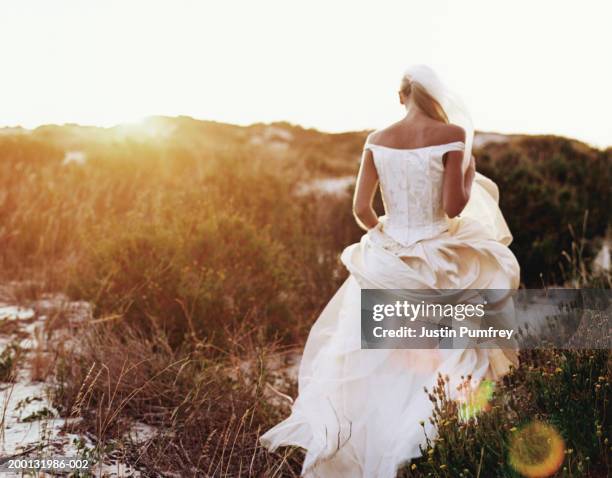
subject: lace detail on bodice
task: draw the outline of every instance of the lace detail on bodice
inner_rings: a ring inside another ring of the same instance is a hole
[[[442,195],[444,166],[443,161],[444,154],[450,151],[464,151],[464,142],[454,142],[446,144],[413,149],[396,149],[370,143],[366,143],[364,149],[368,149],[372,152],[379,179],[386,215],[386,219],[382,227],[383,232],[403,246],[409,246],[418,241],[436,236],[448,229],[448,221],[443,208]]]

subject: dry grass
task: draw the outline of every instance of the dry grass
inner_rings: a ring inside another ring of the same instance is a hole
[[[70,426],[94,438],[97,457],[116,454],[150,472],[179,476],[298,476],[301,452],[289,449],[281,454],[269,454],[256,444],[259,434],[287,414],[287,404],[265,385],[271,383],[282,394],[295,395],[295,385],[277,369],[269,369],[279,347],[303,343],[307,330],[346,274],[338,260],[338,251],[361,236],[351,216],[350,197],[299,196],[293,193],[300,184],[315,177],[354,174],[365,133],[329,135],[278,124],[293,135],[286,148],[273,150],[252,140],[266,136],[267,125],[242,128],[181,118],[159,119],[158,126],[174,131],[166,138],[123,137],[110,130],[47,127],[28,135],[0,137],[0,277],[22,281],[10,300],[22,304],[51,289],[94,304],[93,316],[78,321],[70,309],[51,312],[38,342],[53,341],[53,377],[49,377],[46,354],[41,344],[29,355],[35,379],[55,378],[55,402],[64,416],[84,417]],[[605,198],[609,196],[610,152],[580,151],[561,138],[537,138],[522,144],[494,145],[479,156],[486,173],[501,183],[503,207],[517,238],[513,247],[531,280],[544,270],[547,279],[557,270],[561,250],[567,249],[566,274],[586,284],[584,264],[588,261],[590,241],[568,249],[572,237],[559,236],[559,224],[578,224],[586,208],[591,215],[589,239],[605,230]],[[156,434],[137,444],[124,436],[135,422],[155,426]],[[61,163],[66,150],[82,150],[88,161],[83,165]],[[69,343],[55,340],[68,332]],[[552,161],[539,161],[543,154]]]
[[[146,336],[120,323],[102,323],[92,327],[83,335],[78,352],[64,352],[58,365],[58,379],[65,385],[56,393],[56,401],[67,415],[86,418],[78,427],[85,427],[98,443],[95,452],[102,459],[109,449],[126,446],[126,435],[134,421],[153,426],[156,432],[143,443],[128,445],[130,462],[150,472],[171,472],[186,476],[298,476],[300,454],[270,455],[256,443],[260,432],[273,425],[287,409],[270,405],[270,397],[265,385],[272,380],[278,380],[278,373],[267,369],[268,355],[274,352],[274,347],[258,348],[256,331],[238,331],[240,338],[233,350],[225,350],[222,354],[205,342],[186,343],[179,350],[171,348],[163,334]]]
[[[53,354],[47,350],[47,342],[43,331],[40,327],[35,330],[33,347],[29,351],[27,357],[29,362],[30,376],[31,380],[44,382],[48,379],[54,370],[55,366]]]

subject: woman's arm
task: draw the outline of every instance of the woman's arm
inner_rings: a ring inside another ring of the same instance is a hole
[[[372,206],[379,178],[375,166],[372,153],[369,149],[365,149],[363,154],[353,200],[353,212],[356,220],[360,227],[366,230],[373,228],[378,224],[378,218]]]
[[[475,174],[475,159],[472,155],[470,163],[465,173],[462,173],[462,167],[463,153],[460,151],[453,151],[448,153],[445,163],[445,167],[443,189],[443,203],[444,209],[447,215],[452,218],[458,216],[465,207],[470,197],[471,189]]]

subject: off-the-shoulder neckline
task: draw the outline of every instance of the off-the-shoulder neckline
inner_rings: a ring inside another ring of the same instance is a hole
[[[459,144],[465,146],[464,141],[455,141],[451,142],[442,144],[432,145],[415,148],[395,148],[376,144],[367,142],[365,145],[365,147],[371,146],[386,149],[397,151],[416,151],[441,147]]]

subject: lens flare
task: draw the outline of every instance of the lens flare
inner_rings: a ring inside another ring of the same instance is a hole
[[[510,440],[509,457],[509,463],[519,473],[528,478],[544,478],[552,475],[562,466],[564,459],[565,447],[563,439],[554,427],[545,423],[534,421],[513,432]]]
[[[460,399],[459,408],[459,417],[463,420],[468,420],[471,418],[475,418],[479,413],[487,411],[490,409],[490,401],[493,395],[495,387],[495,383],[490,380],[482,380],[475,389],[464,386]]]

